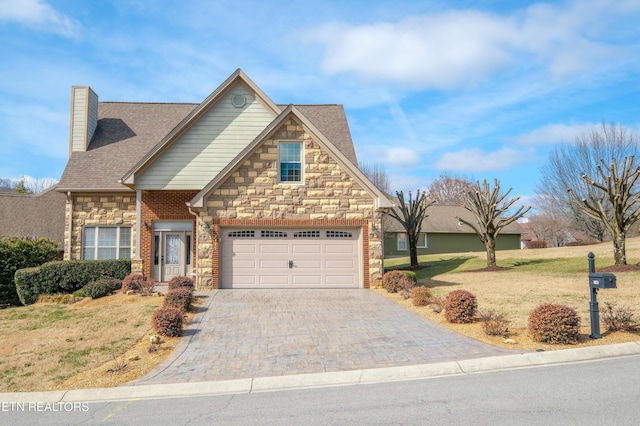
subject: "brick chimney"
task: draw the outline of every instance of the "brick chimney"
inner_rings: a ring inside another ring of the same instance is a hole
[[[88,86],[73,86],[71,97],[71,110],[69,156],[75,151],[86,151],[97,125],[98,101],[98,95]]]

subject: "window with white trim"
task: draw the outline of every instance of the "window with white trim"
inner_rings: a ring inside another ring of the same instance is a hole
[[[279,147],[279,182],[302,182],[302,143],[298,142],[280,142]]]
[[[425,233],[420,233],[418,237],[416,248],[427,248],[427,234]]]
[[[407,249],[407,234],[405,233],[398,233],[397,236],[397,250],[400,251],[406,251]]]
[[[83,234],[83,243],[82,247],[83,259],[88,260],[98,260],[121,259],[131,258],[131,227],[84,227]]]

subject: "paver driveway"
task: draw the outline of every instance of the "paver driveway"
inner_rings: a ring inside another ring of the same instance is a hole
[[[148,384],[194,382],[326,372],[432,363],[506,354],[514,352],[482,343],[455,333],[396,304],[369,290],[271,290],[219,290],[211,293],[175,351],[163,364],[133,384]]]

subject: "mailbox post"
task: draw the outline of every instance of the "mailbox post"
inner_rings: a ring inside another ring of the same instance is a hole
[[[597,293],[598,289],[612,288],[616,288],[616,279],[615,275],[608,273],[595,273],[595,256],[591,251],[588,255],[589,273],[589,284],[591,292],[590,303],[590,310],[591,338],[598,339],[602,338],[600,333],[599,316],[599,309],[597,299]]]

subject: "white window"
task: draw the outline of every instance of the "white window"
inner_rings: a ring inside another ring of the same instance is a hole
[[[397,251],[404,251],[408,250],[408,239],[406,233],[397,233]],[[427,233],[420,233],[417,240],[416,248],[427,248]]]
[[[299,142],[281,142],[279,146],[279,178],[280,182],[302,182],[302,144]]]
[[[122,259],[131,258],[131,227],[85,227],[83,238],[83,259],[88,260],[97,260]]]
[[[397,236],[397,247],[398,251],[406,251],[407,249],[407,234],[403,233],[398,233]]]
[[[425,233],[420,233],[418,237],[417,244],[416,248],[427,248],[427,234]]]

